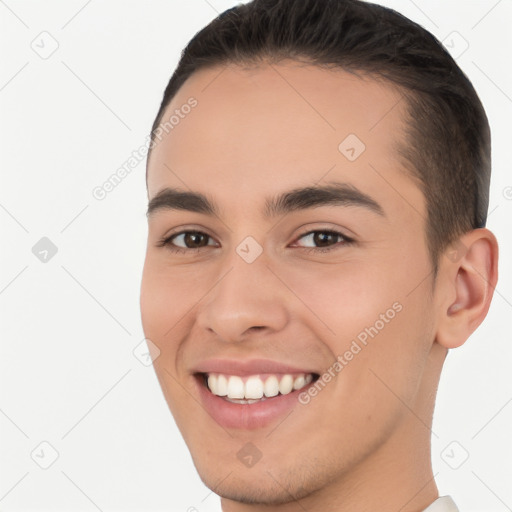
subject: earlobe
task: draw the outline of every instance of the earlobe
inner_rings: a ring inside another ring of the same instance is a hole
[[[446,348],[455,348],[462,345],[481,323],[487,314],[498,278],[498,246],[495,236],[487,228],[480,228],[465,234],[458,241],[457,246],[466,248],[458,254],[458,259],[447,258],[445,254],[453,254],[453,250],[448,249],[441,258],[443,263],[440,272],[447,298],[440,303],[439,320],[436,341]]]

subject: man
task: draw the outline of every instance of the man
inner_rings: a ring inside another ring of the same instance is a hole
[[[485,226],[490,172],[490,136],[486,114],[470,82],[438,41],[421,27],[392,10],[357,0],[257,0],[226,11],[192,39],[167,87],[152,132],[153,142],[147,170],[149,235],[141,292],[141,312],[145,334],[160,355],[153,362],[161,387],[203,482],[220,496],[224,512],[319,510],[405,512],[458,510],[450,496],[439,497],[431,468],[430,437],[435,394],[447,350],[462,345],[486,316],[497,280],[498,242]]]

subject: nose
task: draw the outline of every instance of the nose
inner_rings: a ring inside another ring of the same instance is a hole
[[[213,332],[220,341],[229,342],[245,341],[251,332],[277,332],[285,327],[289,318],[286,305],[290,299],[286,297],[287,289],[276,276],[274,271],[269,270],[267,259],[262,255],[254,262],[248,263],[235,253],[232,257],[225,261],[219,279],[201,303],[196,319],[200,329],[209,331],[210,336]]]

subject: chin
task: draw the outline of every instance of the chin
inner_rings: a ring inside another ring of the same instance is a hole
[[[212,464],[209,460],[193,461],[197,471],[203,483],[213,492],[223,499],[250,505],[257,504],[271,506],[276,506],[291,503],[297,504],[297,500],[303,499],[314,494],[332,481],[334,476],[326,473],[325,465],[319,464],[317,460],[306,465],[302,462],[298,462],[299,468],[290,467],[290,463],[284,459],[278,468],[274,462],[271,468],[261,462],[250,468],[243,467],[240,462],[224,469]]]

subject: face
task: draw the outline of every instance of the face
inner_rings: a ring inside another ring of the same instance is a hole
[[[242,502],[258,501],[276,504],[321,492],[378,458],[400,457],[400,451],[410,449],[407,439],[427,438],[430,433],[417,417],[428,418],[431,355],[435,330],[435,298],[432,294],[432,271],[425,239],[425,200],[400,163],[395,147],[404,138],[402,119],[405,106],[400,94],[389,86],[339,70],[333,71],[288,62],[249,69],[231,66],[197,72],[182,87],[165,112],[164,122],[178,110],[180,118],[154,146],[148,170],[149,230],[141,293],[142,327],[156,357],[153,364],[166,399],[203,481],[223,497]]]

